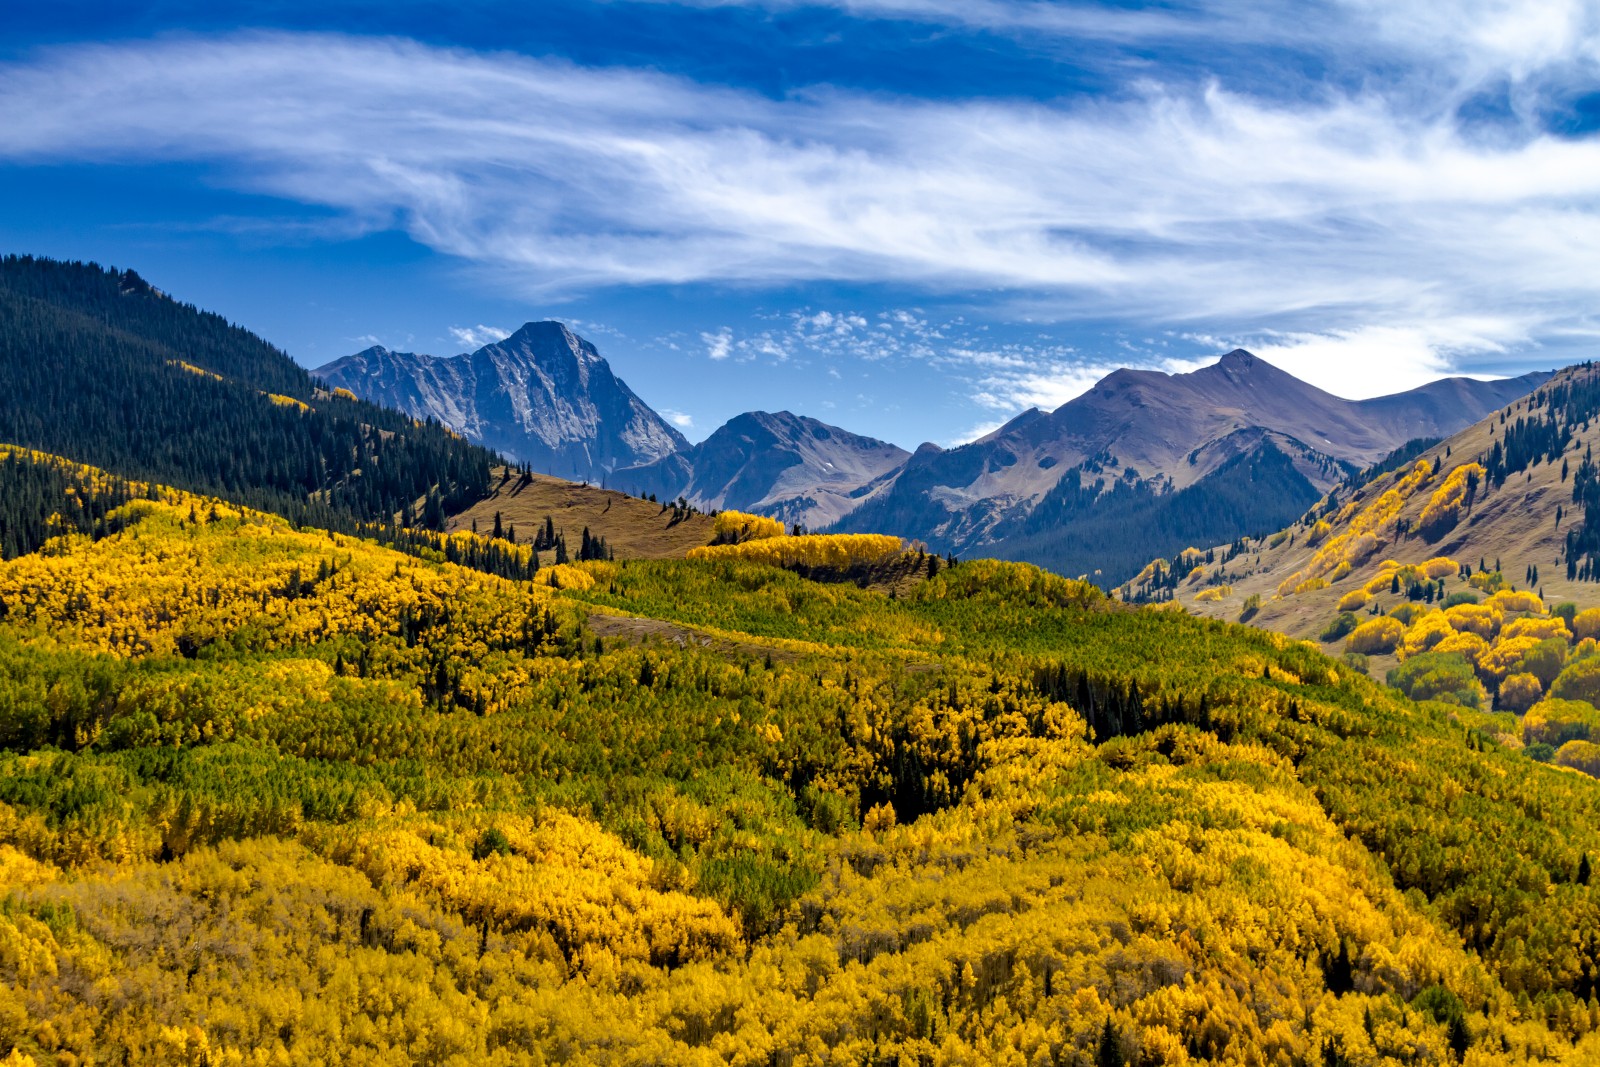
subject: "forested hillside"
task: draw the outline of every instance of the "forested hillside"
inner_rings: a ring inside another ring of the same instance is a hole
[[[851,542],[769,537],[751,521],[695,561],[567,563],[523,582],[407,555],[221,502],[70,467],[53,484],[80,501],[59,536],[0,566],[0,1053],[15,1063],[640,1063],[1237,1064],[1592,1063],[1600,1058],[1599,782],[1534,762],[1446,705],[1412,703],[1305,644],[1261,631],[1108,601],[1093,588],[1014,563],[929,564],[923,581],[894,595],[807,580],[763,560],[806,566]]]
[[[1313,637],[1349,661],[1417,697],[1452,703],[1507,745],[1524,746],[1534,758],[1600,775],[1600,591],[1593,547],[1600,544],[1593,443],[1600,430],[1600,372],[1585,364],[1562,372],[1528,397],[1444,442],[1416,442],[1387,463],[1338,489],[1290,526],[1258,542],[1247,539],[1154,562],[1122,591],[1130,599],[1181,598],[1198,613],[1241,618],[1297,636]]]
[[[119,272],[88,265],[14,256],[0,259],[0,442],[43,450],[135,478],[211,493],[327,528],[351,528],[357,522],[388,522],[434,495],[418,519],[434,525],[487,491],[492,455],[439,427],[316,386],[311,377],[283,353],[219,316],[181,304],[153,289],[132,271]]]
[[[1085,575],[1104,585],[1135,573],[1149,559],[1151,547],[1227,540],[1242,530],[1255,532],[1276,529],[1320,497],[1291,459],[1268,438],[1256,449],[1226,462],[1204,481],[1170,493],[1140,479],[1121,479],[1107,489],[1104,477],[1088,481],[1079,470],[1069,471],[1020,523],[1017,534],[996,547],[1005,558],[1033,561],[1064,574]]]

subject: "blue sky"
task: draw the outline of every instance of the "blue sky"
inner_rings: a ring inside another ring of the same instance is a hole
[[[1033,405],[1055,407],[1118,365],[1190,370],[1241,344],[1314,383],[1352,398],[1399,390],[1447,373],[1501,374],[1592,358],[1600,325],[1600,13],[1592,2],[1345,0],[1085,4],[1021,0],[545,0],[539,4],[294,2],[104,4],[59,0],[0,12],[0,248],[135,267],[158,286],[256,330],[311,367],[372,344],[450,355],[538,317],[572,321],[644,398],[698,439],[741,410],[787,408],[906,445],[965,440]]]

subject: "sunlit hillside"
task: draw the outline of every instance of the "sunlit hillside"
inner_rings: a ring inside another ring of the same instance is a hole
[[[1600,1058],[1600,892],[1590,875],[1600,844],[1600,782],[1534,762],[1439,704],[1412,704],[1302,642],[1158,609],[1134,610],[1026,565],[965,561],[890,594],[811,581],[748,556],[790,561],[765,538],[691,560],[569,563],[517,581],[157,487],[124,485],[90,472],[32,477],[35,463],[0,465],[33,504],[59,485],[58,535],[0,567],[0,1042],[14,1063],[207,1063],[1162,1064],[1593,1063]]]
[[[1600,484],[1591,450],[1600,431],[1600,371],[1586,365],[1565,370],[1527,398],[1445,442],[1432,445],[1325,499],[1298,523],[1259,542],[1241,542],[1154,563],[1122,592],[1126,596],[1178,600],[1199,614],[1238,619],[1320,641],[1326,649],[1418,696],[1483,711],[1485,729],[1546,759],[1600,774],[1600,646],[1600,569],[1593,554],[1600,541],[1600,511],[1594,508]]]
[[[1600,603],[1600,567],[1582,568],[1592,549],[1581,472],[1600,433],[1600,368],[1586,365],[1565,369],[1535,392],[1455,436],[1417,451],[1370,478],[1340,487],[1282,533],[1212,548],[1155,564],[1127,586],[1128,595],[1174,597],[1190,604],[1207,589],[1226,588],[1222,596],[1199,599],[1200,610],[1217,617],[1236,617],[1245,598],[1261,595],[1258,623],[1299,636],[1314,637],[1338,601],[1353,587],[1373,581],[1384,571],[1449,556],[1477,570],[1500,571],[1508,583],[1541,591],[1552,602]]]

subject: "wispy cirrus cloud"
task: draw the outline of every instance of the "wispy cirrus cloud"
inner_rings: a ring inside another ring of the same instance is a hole
[[[54,48],[0,67],[0,160],[204,163],[220,182],[335,212],[353,228],[402,230],[421,244],[486,268],[525,294],[560,295],[618,286],[702,283],[760,287],[818,280],[882,283],[934,293],[978,292],[977,301],[1044,320],[1119,319],[1221,333],[1256,331],[1287,347],[1393,341],[1373,389],[1407,373],[1451,368],[1458,358],[1594,334],[1589,310],[1600,296],[1600,141],[1549,132],[1530,105],[1484,135],[1457,114],[1478,84],[1427,77],[1433,95],[1328,89],[1268,99],[1226,87],[1132,82],[1114,99],[921,101],[820,88],[777,99],[654,73],[334,35],[245,34]],[[1440,48],[1470,58],[1475,78],[1570,81],[1595,61],[1593,13],[1575,2],[1536,5],[1523,26],[1504,4],[1479,3],[1460,26],[1418,4],[1351,3],[1337,5],[1349,26],[1386,45],[1436,32]],[[950,19],[1135,18],[1115,9],[995,1],[973,5],[863,0],[847,8]],[[797,349],[780,338],[737,338],[724,329],[701,336],[710,357],[788,357]],[[807,346],[832,337],[869,356],[873,326],[827,321],[803,326]],[[1185,23],[1225,17],[1223,6],[1194,5],[1158,17]],[[1151,22],[1128,27],[1131,35],[1179,32]],[[950,351],[946,338],[926,338],[929,351]]]
[[[1138,7],[1087,0],[648,0],[659,3],[702,8],[746,7],[778,11],[808,8],[836,10],[857,18],[914,22],[950,27],[1146,45],[1167,41],[1197,40],[1286,45],[1327,53],[1357,45],[1419,55],[1434,63],[1450,63],[1470,78],[1491,69],[1517,78],[1575,58],[1594,59],[1600,16],[1586,0],[1456,0],[1447,4],[1425,0],[1301,0],[1290,9],[1272,0],[1186,0]]]

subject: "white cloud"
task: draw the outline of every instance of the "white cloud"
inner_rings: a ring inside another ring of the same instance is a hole
[[[726,326],[714,333],[701,332],[700,337],[707,347],[707,354],[710,359],[719,361],[727,359],[732,350],[733,340],[732,330]]]
[[[1110,99],[1046,104],[1001,100],[922,102],[821,88],[775,99],[657,74],[328,35],[261,34],[60,47],[0,66],[0,161],[201,161],[232,186],[334,210],[352,230],[400,228],[422,244],[491,269],[529,294],[637,284],[719,282],[761,285],[830,278],[965,293],[1049,320],[1118,318],[1213,334],[1272,330],[1285,360],[1367,366],[1377,389],[1402,388],[1415,373],[1449,370],[1462,353],[1489,353],[1587,333],[1600,296],[1600,139],[1550,136],[1533,119],[1544,83],[1593,74],[1599,56],[1594,5],[1565,0],[1518,4],[1477,0],[1464,9],[1355,0],[1314,7],[1313,27],[1336,26],[1338,43],[1412,55],[1418,72],[1402,89],[1315,87],[1315,94],[1269,101],[1216,83],[1199,89],[1143,84]],[[847,10],[988,27],[1060,25],[1062,34],[1152,37],[1222,24],[1241,35],[1304,32],[1276,7],[1199,4],[1143,11],[998,0],[838,0]],[[799,357],[803,352],[941,359],[955,343],[911,309],[886,320],[828,308],[771,335],[736,340],[729,329],[701,335],[711,359]],[[1517,118],[1491,142],[1457,124],[1456,107],[1495,77],[1515,82]],[[989,393],[1050,401],[1077,385],[1048,364]]]
[[[692,430],[695,424],[691,415],[671,409],[662,408],[659,412],[665,419],[681,430]]]
[[[861,19],[897,20],[1013,35],[1033,41],[1054,39],[1136,45],[1187,41],[1283,46],[1331,56],[1379,51],[1450,67],[1457,80],[1476,81],[1500,75],[1520,80],[1556,64],[1595,59],[1600,50],[1600,12],[1586,0],[1299,0],[1290,8],[1275,0],[1179,0],[1175,3],[1135,7],[1084,0],[654,0],[694,7],[749,7],[770,9],[831,8]],[[1074,56],[1080,62],[1093,62],[1093,53]]]
[[[495,326],[480,325],[463,327],[457,326],[448,326],[448,331],[455,342],[472,350],[503,340],[512,332]]]
[[[1308,29],[1293,29],[1295,21],[1263,19],[1263,5],[1245,0],[1234,0],[1229,4],[1194,4],[1140,9],[1092,3],[1074,3],[1057,0],[653,0],[693,7],[753,7],[781,10],[804,8],[832,8],[859,18],[918,22],[973,29],[1128,42],[1177,37],[1208,36],[1214,38],[1258,40],[1304,35]],[[1308,3],[1298,21],[1310,21],[1316,13]]]
[[[1002,427],[1006,420],[990,420],[975,425],[947,440],[943,443],[944,447],[951,448],[970,443],[987,436]]]
[[[1048,364],[1032,368],[983,378],[973,398],[985,407],[1007,411],[1017,411],[1035,407],[1045,410],[1052,410],[1086,392],[1097,382],[1117,368],[1108,365]]]
[[[1456,373],[1452,356],[1502,352],[1502,346],[1476,331],[1469,321],[1450,329],[1441,324],[1430,328],[1375,327],[1324,334],[1295,334],[1246,345],[1251,352],[1297,377],[1327,391],[1349,399],[1364,399],[1414,388]],[[1508,331],[1494,323],[1492,333],[1503,335]],[[1477,377],[1498,377],[1493,375],[1471,375]]]

